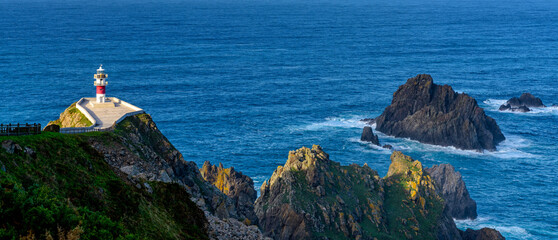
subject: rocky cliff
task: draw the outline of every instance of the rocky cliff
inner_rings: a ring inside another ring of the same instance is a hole
[[[254,211],[254,203],[257,197],[257,194],[254,188],[254,184],[251,178],[236,171],[233,167],[229,168],[224,168],[220,162],[218,166],[213,165],[208,161],[206,161],[200,170],[202,177],[208,182],[214,185],[215,187],[228,196],[235,202],[236,209],[239,214],[245,216],[244,222],[248,225],[257,224],[257,217]]]
[[[476,202],[471,198],[460,173],[455,171],[454,167],[449,164],[439,164],[441,165],[436,165],[431,168],[425,168],[425,170],[432,178],[435,182],[439,193],[444,199],[451,216],[456,219],[474,219],[478,216],[476,211],[477,207]]]
[[[89,145],[88,139],[98,134],[78,135],[67,135],[46,132],[36,136],[1,137],[0,160],[3,166],[0,172],[0,201],[2,208],[0,212],[0,238],[5,239],[208,239],[209,224],[202,210],[190,199],[191,195],[181,186],[175,183],[156,182],[144,180],[131,181],[127,175],[105,162],[105,157]]]
[[[57,125],[61,127],[61,128],[72,127],[88,127],[92,125],[92,122],[87,119],[81,112],[80,110],[76,108],[76,103],[73,103],[64,111],[60,114],[59,119],[52,121],[47,124],[47,128],[50,125]]]
[[[149,182],[175,184],[183,189],[190,199],[197,205],[196,209],[202,211],[202,219],[207,223],[202,230],[205,235],[216,239],[222,239],[222,236],[233,236],[228,239],[265,239],[258,228],[249,227],[239,221],[250,219],[257,223],[254,212],[246,211],[237,212],[236,206],[247,206],[237,204],[236,200],[228,196],[204,179],[195,163],[184,160],[182,156],[159,130],[148,114],[139,114],[125,119],[116,126],[113,132],[96,132],[74,135],[67,135],[55,133],[48,133],[30,137],[41,140],[43,136],[58,136],[79,139],[81,146],[102,159],[107,164],[111,167],[115,174],[122,176],[131,185],[137,188],[152,192],[155,188],[146,186],[142,183]],[[70,122],[81,118],[82,114],[72,105],[53,123],[61,123]],[[251,196],[252,206],[256,196]],[[52,148],[55,152],[58,145]],[[251,187],[254,195],[256,191]],[[64,128],[69,126],[61,124]],[[25,152],[15,149],[14,151]],[[203,215],[209,216],[204,219]],[[230,232],[235,234],[224,234]],[[242,200],[243,196],[237,199]]]
[[[328,154],[316,145],[311,148],[303,148],[290,152],[286,164],[277,168],[269,180],[262,184],[260,197],[256,200],[255,209],[260,221],[260,225],[264,232],[275,239],[431,239],[460,239],[460,234],[444,206],[444,201],[437,193],[432,179],[423,171],[421,163],[413,160],[399,152],[393,152],[388,175],[383,179],[373,170],[366,165],[362,166],[355,165],[343,166],[336,162],[330,160]]]
[[[377,125],[375,129],[391,136],[410,138],[425,143],[481,151],[485,149],[492,151],[496,149],[496,145],[505,138],[495,120],[485,114],[484,110],[479,107],[475,99],[466,94],[457,93],[448,85],[439,86],[434,83],[430,75],[422,74],[411,78],[394,93],[391,105],[387,107],[381,115],[375,119]]]
[[[198,205],[214,214],[220,218],[244,218],[236,213],[235,202],[212,185],[204,180],[195,163],[184,160],[181,153],[175,148],[159,130],[148,114],[140,114],[128,117],[118,124],[112,134],[101,134],[88,138],[90,145],[104,156],[106,162],[128,175],[131,180],[144,179],[152,181],[175,182],[186,188]]]

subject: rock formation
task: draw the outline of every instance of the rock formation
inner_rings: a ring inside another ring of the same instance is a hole
[[[439,164],[441,165],[436,165],[431,168],[425,168],[425,170],[435,182],[439,193],[444,199],[450,214],[454,219],[475,219],[477,216],[476,208],[477,210],[476,202],[471,198],[460,173],[455,171],[454,167],[449,164]]]
[[[184,160],[182,155],[167,139],[159,130],[148,114],[138,114],[125,119],[117,125],[113,135],[108,135],[103,138],[92,137],[88,139],[92,147],[101,153],[110,165],[117,168],[128,175],[130,179],[169,182],[176,182],[185,187],[200,207],[211,212],[221,218],[235,218],[243,220],[247,217],[237,214],[234,201],[209,183],[204,180],[195,163]]]
[[[82,114],[80,110],[76,108],[76,103],[74,103],[68,107],[65,111],[60,114],[59,119],[49,122],[45,128],[46,129],[54,129],[49,125],[57,125],[61,128],[72,127],[87,127],[92,125],[91,121],[89,121],[86,116]]]
[[[222,192],[231,198],[232,198],[236,205],[236,209],[239,214],[248,217],[243,221],[248,225],[257,224],[257,218],[254,211],[254,203],[257,197],[257,194],[254,188],[254,184],[251,178],[236,171],[233,167],[229,168],[224,168],[220,162],[218,166],[213,165],[208,161],[206,161],[200,170],[202,177],[208,182],[214,185]]]
[[[483,228],[479,230],[468,229],[465,231],[460,231],[463,240],[505,240],[505,239],[497,230],[489,228]]]
[[[361,135],[361,141],[370,142],[376,145],[380,146],[379,140],[377,135],[374,134],[372,128],[369,126],[365,126]]]
[[[405,226],[410,226],[413,231],[405,231],[405,228],[392,226],[392,231],[396,231],[403,235],[408,239],[420,236],[424,238],[436,239],[459,239],[460,235],[458,230],[445,205],[443,199],[438,193],[435,185],[431,178],[423,169],[421,162],[414,160],[398,151],[394,151],[391,156],[391,163],[385,178],[386,184],[386,199],[388,211],[388,217],[390,212],[399,210],[399,214],[391,218],[391,221],[400,222]]]
[[[547,107],[543,104],[541,99],[536,97],[529,93],[523,93],[519,98],[515,97],[514,97],[510,99],[504,104],[499,107],[500,112],[501,111],[507,111],[507,110],[515,112],[529,112],[531,107],[532,108],[538,108]]]
[[[252,225],[248,226],[244,223],[237,220],[233,218],[223,219],[216,217],[209,212],[205,211],[205,215],[210,225],[209,228],[209,236],[211,239],[222,240],[273,240],[270,238],[264,236],[256,225]]]
[[[311,149],[303,148],[290,152],[286,164],[277,168],[270,179],[262,184],[260,197],[257,199],[255,209],[260,221],[260,226],[264,233],[276,239],[309,239],[314,238],[345,239],[411,239],[415,238],[436,239],[461,239],[460,234],[444,205],[444,201],[436,190],[434,183],[428,174],[423,171],[421,163],[396,151],[391,156],[392,163],[385,178],[380,178],[377,173],[366,165],[361,167],[355,164],[348,166],[342,166],[338,163],[330,160],[328,154],[315,144]]]
[[[496,150],[496,145],[505,138],[495,120],[485,114],[484,110],[479,107],[475,99],[465,94],[456,93],[449,85],[435,85],[430,75],[422,74],[411,78],[394,93],[392,102],[376,120],[376,130],[392,136],[408,138],[425,143],[481,151],[485,149],[492,151]]]

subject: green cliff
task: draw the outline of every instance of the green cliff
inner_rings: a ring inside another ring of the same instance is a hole
[[[46,132],[41,135],[1,138],[0,159],[4,168],[0,173],[0,238],[5,239],[23,238],[34,239],[207,239],[206,229],[208,224],[202,211],[190,200],[190,196],[182,187],[175,183],[144,181],[140,183],[133,183],[127,179],[126,175],[116,171],[106,162],[101,154],[90,146],[88,141],[92,138],[109,139],[112,133],[94,133],[78,135],[67,135]]]

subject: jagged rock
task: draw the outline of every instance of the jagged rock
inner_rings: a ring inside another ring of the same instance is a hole
[[[499,107],[499,111],[509,111],[507,110],[514,112],[529,112],[531,111],[528,107],[524,106],[513,107],[509,104],[505,103],[507,104],[504,104]]]
[[[205,211],[205,215],[208,220],[209,224],[209,235],[211,239],[222,240],[272,240],[272,239],[263,235],[256,225],[247,226],[243,223],[235,219],[230,218],[228,219],[220,219],[214,216],[210,212]]]
[[[387,194],[401,190],[405,191],[411,206],[414,204],[427,211],[439,211],[440,215],[430,217],[436,220],[436,226],[429,226],[435,228],[436,232],[432,234],[430,238],[445,239],[460,239],[460,234],[449,212],[447,207],[443,204],[444,200],[438,193],[436,186],[429,175],[423,169],[422,164],[418,161],[411,158],[398,151],[394,151],[390,157],[391,163],[386,176],[387,186]],[[424,212],[413,210],[413,208],[409,208],[407,213],[402,213],[405,220],[405,215],[412,216],[419,214],[425,216]],[[405,186],[401,189],[401,184]],[[393,190],[389,188],[395,188]]]
[[[476,208],[477,210],[476,202],[471,198],[460,173],[455,171],[454,167],[449,164],[439,164],[441,165],[436,165],[431,168],[425,168],[425,170],[432,178],[436,182],[438,191],[445,200],[449,212],[452,217],[456,219],[475,219],[477,216]]]
[[[236,209],[234,201],[220,191],[216,187],[204,180],[197,166],[194,162],[185,161],[182,155],[159,130],[148,114],[140,114],[128,117],[116,125],[115,133],[104,138],[92,137],[88,138],[90,145],[112,166],[129,175],[128,177],[133,181],[143,182],[143,180],[152,181],[175,182],[184,187],[201,209],[209,211],[220,218],[235,218],[243,220],[247,217],[239,215]]]
[[[389,149],[389,150],[393,150],[393,146],[388,144],[386,144],[382,146],[382,148]]]
[[[369,126],[365,126],[361,135],[361,141],[370,142],[376,145],[380,146],[379,140],[377,135],[374,134],[372,128]]]
[[[11,154],[16,154],[24,150],[23,149],[20,145],[19,145],[15,143],[11,140],[6,140],[2,141],[2,148],[7,152]]]
[[[257,197],[257,194],[254,188],[254,184],[251,178],[236,171],[233,167],[229,168],[224,168],[220,162],[218,166],[213,165],[208,161],[206,161],[200,170],[201,174],[204,179],[218,188],[222,192],[234,200],[236,205],[236,209],[239,214],[247,217],[244,222],[249,224],[257,224],[257,217],[254,211],[254,203]]]
[[[310,149],[304,147],[295,151],[291,151],[285,165],[277,168],[270,179],[264,182],[261,187],[261,194],[255,205],[256,213],[260,220],[260,226],[265,234],[276,239],[306,239],[317,238],[321,234],[330,233],[350,239],[371,239],[367,232],[362,231],[362,224],[369,223],[374,228],[369,231],[385,231],[386,221],[383,214],[382,201],[383,188],[378,174],[366,165],[362,167],[357,165],[343,166],[330,160],[328,154],[323,151],[320,146],[315,145]],[[355,187],[362,191],[354,191]]]
[[[448,85],[435,85],[430,75],[422,74],[411,78],[394,93],[392,102],[376,120],[377,130],[391,136],[409,138],[425,143],[480,151],[484,149],[492,151],[496,149],[496,145],[505,139],[495,120],[485,114],[484,110],[479,107],[475,99],[466,94],[458,94]]]
[[[510,99],[504,104],[499,107],[500,112],[501,111],[507,111],[507,110],[515,112],[529,112],[531,107],[535,108],[539,108],[546,107],[543,103],[541,99],[536,97],[529,93],[523,93],[519,98],[515,97],[514,97]]]
[[[303,148],[290,152],[286,164],[277,168],[269,180],[262,184],[260,197],[256,201],[255,207],[263,233],[276,239],[318,239],[323,236],[336,236],[341,239],[387,239],[400,239],[421,237],[427,239],[461,239],[460,233],[444,205],[444,201],[438,193],[431,177],[423,171],[422,164],[396,151],[391,156],[392,161],[387,176],[381,179],[375,171],[369,168],[367,164],[361,167],[355,164],[344,166],[330,160],[328,154],[315,144],[311,149]]]
[[[463,240],[505,240],[505,239],[497,230],[489,228],[483,228],[479,230],[474,230],[469,228],[465,231],[460,231]]]

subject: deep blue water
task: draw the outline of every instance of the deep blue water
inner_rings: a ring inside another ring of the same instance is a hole
[[[167,1],[160,3],[137,1],[111,3],[107,1],[41,1],[29,2],[0,0],[0,61],[2,93],[0,97],[0,122],[47,122],[54,119],[70,104],[85,96],[94,96],[93,75],[99,64],[103,64],[109,75],[107,93],[133,103],[149,112],[162,131],[187,159],[201,165],[205,160],[234,167],[253,178],[257,189],[278,165],[284,165],[289,150],[318,143],[330,154],[331,159],[343,163],[367,163],[382,175],[387,173],[390,152],[357,141],[363,124],[358,119],[378,116],[390,102],[392,93],[409,78],[419,73],[430,73],[438,84],[450,84],[456,91],[469,93],[496,120],[508,139],[498,147],[498,151],[484,154],[422,144],[404,139],[396,139],[380,134],[380,142],[390,144],[428,165],[450,163],[462,173],[472,197],[478,202],[479,219],[472,221],[457,221],[459,227],[495,227],[509,239],[558,239],[558,107],[530,113],[499,113],[496,108],[502,101],[528,90],[549,105],[558,101],[558,4],[541,1],[447,1],[318,2],[247,2]]]

